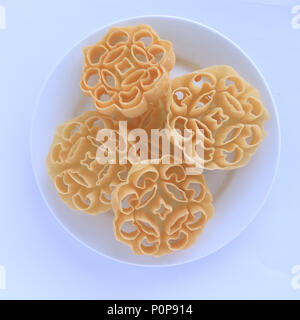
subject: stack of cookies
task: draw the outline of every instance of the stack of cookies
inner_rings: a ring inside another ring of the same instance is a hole
[[[268,118],[268,112],[261,102],[258,91],[228,66],[212,66],[170,80],[169,73],[175,65],[175,56],[171,42],[164,40],[148,25],[140,25],[132,27],[111,28],[102,40],[93,45],[83,48],[84,63],[80,85],[82,92],[93,100],[94,109],[58,125],[46,162],[49,176],[53,182],[61,199],[71,208],[90,214],[99,214],[113,209],[114,217],[113,228],[117,239],[131,247],[135,254],[159,256],[188,248],[195,242],[214,212],[212,196],[202,174],[202,170],[230,170],[245,166],[265,136],[264,123]],[[188,154],[183,147],[188,140],[190,148]],[[196,138],[201,131],[201,144]],[[182,151],[182,156],[178,157],[178,150]],[[185,132],[190,132],[190,137],[185,136]],[[148,137],[147,141],[143,140],[144,135]],[[199,158],[199,145],[202,151]],[[153,134],[159,138],[153,140]],[[163,143],[164,133],[167,138]],[[194,166],[197,170],[189,171]]]

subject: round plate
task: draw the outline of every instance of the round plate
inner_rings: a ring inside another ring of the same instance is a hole
[[[223,247],[234,239],[245,229],[258,213],[264,202],[270,190],[276,171],[279,158],[280,140],[277,112],[269,89],[263,77],[255,65],[240,48],[224,36],[217,32],[196,22],[176,17],[156,16],[145,16],[126,20],[107,26],[75,45],[62,59],[50,75],[42,89],[32,123],[31,142],[31,152],[33,169],[40,191],[50,210],[62,225],[77,239],[90,248],[103,255],[120,261],[137,265],[165,266],[176,265],[192,261],[208,255]],[[147,256],[135,256],[129,247],[116,240],[113,233],[113,212],[92,216],[69,209],[60,199],[53,184],[48,177],[45,164],[45,160],[57,125],[87,110],[93,110],[91,99],[82,94],[79,85],[83,63],[82,46],[93,44],[102,38],[112,25],[125,26],[138,24],[149,24],[164,39],[170,40],[173,44],[177,60],[176,66],[171,73],[171,78],[197,69],[214,65],[230,65],[248,81],[260,91],[262,100],[270,114],[270,119],[265,125],[267,136],[246,167],[231,171],[205,171],[205,177],[214,197],[215,215],[208,223],[203,233],[191,248],[158,258]]]

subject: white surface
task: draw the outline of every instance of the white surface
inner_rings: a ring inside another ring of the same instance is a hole
[[[0,264],[6,268],[6,290],[0,290],[0,298],[206,298],[300,298],[300,291],[293,290],[291,286],[292,275],[291,267],[300,263],[300,219],[298,202],[300,185],[300,176],[298,168],[300,152],[297,147],[299,143],[299,74],[300,30],[291,29],[291,8],[297,1],[262,0],[250,1],[153,1],[149,2],[127,1],[127,7],[123,1],[36,1],[0,0],[0,5],[6,5],[6,30],[0,30],[1,56],[0,63],[1,111],[2,121],[0,129],[2,139],[1,166],[1,179],[6,182],[1,185],[0,199],[2,205],[0,223]],[[47,74],[58,61],[78,40],[116,20],[144,14],[165,14],[182,16],[201,22],[222,32],[239,45],[257,64],[270,86],[278,107],[282,136],[282,150],[279,171],[272,191],[258,217],[235,241],[217,253],[193,263],[171,268],[153,269],[129,266],[115,262],[94,253],[77,242],[60,227],[48,210],[38,191],[32,172],[29,153],[29,133],[30,123],[37,95]]]
[[[208,184],[213,195],[215,211],[215,215],[206,226],[203,233],[191,248],[158,258],[134,255],[129,247],[116,240],[113,233],[113,212],[92,217],[83,213],[73,211],[62,203],[53,184],[49,179],[45,165],[45,159],[48,153],[57,125],[80,114],[86,110],[94,110],[91,100],[83,95],[78,87],[83,62],[82,47],[95,43],[105,35],[110,26],[96,32],[79,43],[64,56],[46,82],[39,97],[37,107],[33,117],[31,137],[31,152],[34,171],[43,196],[49,208],[62,224],[78,239],[89,247],[106,256],[122,261],[139,265],[167,266],[180,264],[208,256],[232,241],[239,233],[245,229],[258,213],[271,187],[279,159],[279,132],[277,115],[268,89],[256,68],[252,63],[233,43],[214,31],[196,23],[186,20],[168,17],[144,17],[116,23],[119,26],[135,25],[145,23],[153,27],[163,39],[168,39],[173,43],[176,56],[179,60],[172,73],[172,77],[196,70],[190,70],[189,65],[205,67],[226,64],[230,65],[259,90],[264,104],[269,109],[270,119],[266,124],[268,135],[253,158],[243,170],[204,172]],[[173,32],[177,29],[188,31],[189,37],[186,37],[186,32]],[[207,44],[205,48],[201,47],[203,43]],[[183,63],[184,58],[187,62]]]

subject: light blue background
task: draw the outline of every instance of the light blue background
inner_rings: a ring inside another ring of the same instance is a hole
[[[300,264],[300,212],[299,208],[300,188],[299,160],[300,78],[300,29],[296,30],[291,27],[293,5],[300,4],[300,0],[215,1],[163,0],[156,1],[86,0],[7,0],[0,0],[0,4],[6,7],[7,30],[0,30],[0,97],[1,105],[0,192],[0,265],[5,266],[7,274],[7,290],[0,290],[0,299],[15,298],[62,298],[137,299],[164,298],[168,299],[237,298],[283,298],[300,299],[300,290],[293,290],[291,286],[291,266]],[[107,259],[85,248],[62,229],[48,210],[41,197],[33,176],[29,151],[29,137],[30,123],[37,96],[43,82],[54,65],[77,42],[103,26],[116,20],[144,14],[165,14],[181,16],[195,20],[221,31],[244,49],[260,68],[271,88],[278,107],[282,137],[282,150],[279,171],[272,192],[256,220],[237,239],[217,253],[196,262],[176,267],[155,269],[125,265]]]

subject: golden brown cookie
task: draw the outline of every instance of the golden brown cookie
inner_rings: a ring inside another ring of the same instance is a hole
[[[130,246],[135,254],[140,255],[148,255],[159,256],[187,248],[193,244],[201,233],[207,221],[212,217],[213,213],[212,197],[208,188],[202,175],[192,176],[186,175],[185,167],[182,165],[172,164],[145,165],[141,164],[132,166],[128,173],[127,180],[115,188],[112,194],[112,205],[115,213],[114,226],[116,238],[120,241]]]
[[[167,127],[170,129],[190,129],[192,130],[199,129],[203,130],[204,146],[204,167],[207,169],[232,169],[244,166],[255,152],[265,136],[264,123],[268,118],[268,113],[260,99],[259,92],[239,75],[230,66],[213,66],[173,79],[172,84],[172,101],[167,121]]]
[[[48,173],[55,186],[60,197],[70,208],[92,214],[97,214],[111,209],[111,201],[110,199],[112,187],[123,181],[126,177],[128,165],[110,164],[100,164],[97,157],[97,151],[100,145],[96,135],[105,128],[110,129],[114,129],[112,120],[102,119],[100,114],[95,111],[89,111],[64,123],[57,127],[49,153],[47,157],[46,162]]]
[[[94,45],[83,48],[84,58],[84,66],[81,79],[81,88],[84,94],[92,97],[96,109],[102,114],[110,117],[116,120],[134,118],[141,116],[161,100],[168,104],[170,92],[170,85],[169,72],[173,67],[175,63],[175,57],[172,45],[169,41],[163,40],[158,36],[152,28],[147,25],[140,25],[133,27],[112,27],[102,39]]]

